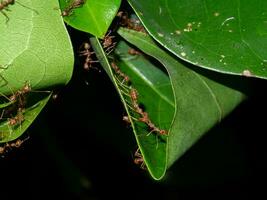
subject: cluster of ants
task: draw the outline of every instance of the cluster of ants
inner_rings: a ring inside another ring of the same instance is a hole
[[[150,133],[155,132],[161,135],[167,135],[167,131],[165,130],[160,129],[153,123],[152,122],[149,117],[147,112],[144,112],[142,108],[139,106],[138,101],[138,93],[136,89],[132,88],[130,91],[130,95],[133,107],[135,112],[139,114],[141,117],[137,120],[144,123],[149,127]]]
[[[116,79],[119,84],[123,89],[122,92],[128,96],[130,97],[131,101],[131,107],[133,111],[139,115],[139,117],[138,119],[132,118],[138,121],[146,124],[150,131],[150,133],[156,132],[157,133],[161,135],[167,135],[167,131],[159,128],[153,123],[149,117],[148,113],[144,111],[143,110],[139,105],[138,100],[138,93],[136,89],[131,86],[129,87],[130,80],[129,76],[128,76],[124,73],[121,70],[115,63],[116,62],[111,62],[111,66],[113,69],[117,77],[120,77]],[[126,116],[124,116],[123,119],[124,121],[129,122],[129,118]],[[129,94],[129,95],[127,94],[128,92]],[[125,90],[126,92],[123,91]]]
[[[21,147],[21,146],[25,141],[29,139],[29,137],[26,138],[22,140],[21,139],[17,139],[15,142],[7,143],[6,143],[2,146],[0,146],[0,155],[3,155],[7,153],[8,151],[14,149],[12,148],[17,148]]]
[[[0,120],[5,119],[7,119],[8,127],[11,128],[15,127],[20,126],[23,121],[25,120],[24,115],[27,97],[27,95],[31,90],[30,84],[27,81],[24,86],[9,97],[6,97],[12,104],[7,107],[8,108],[3,109],[0,118]],[[18,147],[25,141],[18,140],[14,143],[6,143],[4,146],[0,147],[0,154],[6,153],[8,148],[9,149],[13,147]],[[3,131],[2,136],[6,137],[6,134],[5,136]],[[13,130],[9,130],[9,132],[11,131]]]
[[[136,118],[132,116],[129,116],[134,120],[146,124],[149,130],[149,134],[153,133],[153,132],[160,135],[168,135],[168,131],[161,129],[154,124],[149,117],[148,113],[143,110],[140,106],[138,102],[138,93],[136,89],[131,86],[129,86],[130,84],[130,80],[129,76],[122,72],[120,68],[114,63],[116,62],[111,62],[111,66],[113,69],[115,73],[116,82],[118,83],[121,89],[120,90],[123,94],[130,97],[130,102],[125,101],[129,107],[136,113],[137,113],[138,117]],[[134,156],[134,163],[140,166],[140,168],[145,170],[146,168],[144,161],[144,160],[140,151],[139,148],[135,151]],[[125,115],[122,119],[128,123],[131,123],[129,117]]]
[[[138,94],[137,90],[131,87],[127,92],[129,93],[133,109],[140,117],[137,119],[138,121],[146,124],[150,131],[150,133],[155,132],[161,135],[167,135],[167,131],[159,128],[150,120],[148,113],[144,111],[139,105],[138,100]],[[90,44],[86,42],[82,46],[81,50],[79,52],[79,56],[84,56],[85,60],[83,66],[83,68],[87,71],[94,68],[93,64],[99,62],[91,57],[95,54],[91,49]],[[124,12],[120,11],[117,15],[120,19],[120,25],[124,27],[138,31],[145,32],[144,27],[140,25],[136,19],[129,19],[128,15]],[[122,72],[115,62],[110,62],[111,66],[121,86],[123,85],[124,89],[128,87],[130,80],[129,76]],[[113,50],[116,44],[113,40],[115,36],[110,35],[111,31],[103,38],[102,42],[102,46],[106,54],[109,55]],[[75,0],[62,12],[62,16],[69,16],[73,9],[77,8],[83,5],[85,1],[83,0]],[[134,154],[134,163],[138,165],[143,169],[146,169],[144,161],[141,153],[139,149],[137,149]],[[127,51],[131,55],[139,55],[142,53],[132,48]],[[123,120],[130,122],[128,117],[124,115]]]
[[[84,63],[83,66],[84,70],[88,71],[91,69],[98,69],[92,65],[95,63],[98,63],[99,61],[98,60],[94,60],[92,57],[92,55],[96,54],[91,50],[91,47],[89,43],[85,42],[81,47],[79,51],[79,56],[81,56],[85,57]],[[116,44],[116,42],[113,42],[113,38],[116,36],[112,36],[110,35],[111,31],[103,38],[102,42],[102,46],[105,51],[105,52],[108,56],[113,50]]]
[[[132,87],[129,87],[130,83],[130,79],[129,76],[122,72],[118,65],[113,61],[110,64],[116,76],[115,77],[120,86],[125,90],[126,90],[125,94],[130,97],[131,101],[130,104],[133,111],[139,115],[139,118],[135,120],[143,123],[147,125],[148,129],[150,130],[149,134],[154,132],[163,135],[167,135],[167,131],[159,128],[153,123],[149,117],[148,113],[144,111],[139,105],[138,100],[138,94],[137,90]],[[83,50],[79,52],[79,56],[86,56],[85,61],[83,67],[86,70],[88,70],[96,67],[91,66],[98,61],[94,60],[91,56],[95,53],[89,49],[92,47],[87,43],[83,43]],[[103,49],[108,56],[113,50],[116,44],[113,40],[114,36],[110,36],[110,31],[104,38],[102,42]],[[134,163],[141,167],[141,169],[146,169],[143,158],[141,153],[138,148],[134,154]],[[128,54],[133,55],[140,55],[142,53],[132,48],[128,49]],[[128,116],[124,116],[122,119],[130,123]],[[136,29],[140,30],[137,25],[135,27]],[[135,22],[129,21],[127,21],[133,23]],[[133,116],[132,119],[136,119]],[[121,15],[120,13],[119,11],[119,15]],[[125,20],[124,16],[122,16]]]

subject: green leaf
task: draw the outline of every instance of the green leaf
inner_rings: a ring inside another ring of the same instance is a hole
[[[175,110],[172,123],[169,132],[167,139],[167,166],[169,167],[205,133],[216,124],[239,104],[245,96],[242,93],[232,88],[237,88],[238,84],[242,83],[239,77],[230,77],[219,73],[196,69],[191,65],[185,66],[186,63],[177,60],[161,49],[154,43],[147,34],[120,28],[118,33],[129,42],[136,46],[147,54],[155,58],[164,65],[169,74],[175,98]],[[227,86],[231,84],[231,88]]]
[[[224,1],[216,0],[196,0],[192,1],[182,0],[149,0],[145,1],[139,0],[128,0],[147,29],[150,34],[162,45],[180,58],[195,65],[220,72],[248,76],[253,76],[267,79],[267,0],[256,0],[252,2],[249,0],[228,0]]]
[[[36,90],[41,90],[67,84],[71,77],[73,69],[74,57],[71,42],[67,32],[59,9],[54,9],[59,6],[57,1],[27,0],[23,1],[16,1],[3,9],[0,16],[0,83],[0,110],[1,114],[0,121],[0,142],[7,142],[15,139],[22,135],[23,133],[38,115],[48,101],[51,95],[49,91],[43,92]],[[31,92],[21,92],[26,85],[30,86]],[[12,100],[12,95],[17,97]]]
[[[71,42],[66,30],[59,11],[54,9],[54,8],[59,6],[57,1],[29,0],[25,1],[17,1],[12,5],[8,6],[9,11],[3,10],[10,19],[7,23],[4,15],[0,15],[0,79],[0,92],[3,94],[11,94],[24,86],[27,81],[31,86],[34,90],[41,88],[47,88],[53,86],[66,84],[70,79],[72,74],[74,59]]]
[[[16,139],[21,136],[32,123],[42,110],[47,103],[51,96],[51,94],[43,92],[45,93],[42,94],[32,93],[30,97],[27,99],[30,101],[30,105],[21,113],[19,113],[23,115],[23,121],[13,126],[9,124],[9,119],[5,120],[4,121],[0,123],[0,143],[5,143]]]
[[[70,1],[63,0],[59,0],[62,11],[66,11],[70,10],[69,15],[64,17],[64,20],[71,26],[77,29],[94,35],[100,38],[104,37],[106,33],[120,6],[122,0],[85,0],[85,3],[78,7],[71,10],[71,6],[76,0],[68,0]]]
[[[168,76],[145,58],[144,56],[140,55],[134,56],[127,53],[130,48],[125,42],[119,42],[115,50],[114,59],[108,59],[105,54],[99,42],[95,39],[91,39],[91,42],[98,57],[101,63],[113,82],[120,96],[133,129],[139,148],[147,167],[154,179],[160,179],[166,170],[166,136],[160,136],[155,133],[150,133],[151,130],[143,123],[138,120],[141,116],[135,112],[130,96],[130,92],[133,88],[138,91],[138,102],[140,105],[144,105],[144,111],[148,113],[151,121],[159,128],[168,130],[172,121],[172,118],[174,110],[174,100],[171,85]],[[120,77],[112,68],[109,62],[114,63],[119,67],[120,71],[129,77],[131,83],[124,82],[122,77]]]
[[[144,111],[148,113],[150,119],[159,129],[168,131],[171,125],[175,109],[174,98],[170,80],[167,74],[163,71],[159,69],[155,63],[153,64],[142,55],[131,55],[127,52],[132,49],[124,42],[120,41],[115,50],[116,62],[123,73],[127,74],[131,81],[131,87],[136,89],[138,92],[138,102],[144,106]],[[149,134],[150,130],[143,124],[135,120],[132,120],[132,127],[135,127],[134,130],[139,147],[147,167],[154,179],[160,179],[166,170],[166,138],[161,136],[156,132]],[[133,112],[127,117],[135,116]]]

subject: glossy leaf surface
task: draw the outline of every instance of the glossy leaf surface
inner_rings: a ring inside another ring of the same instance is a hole
[[[267,79],[267,1],[263,0],[257,0],[253,1],[247,0],[228,0],[224,1],[216,0],[196,0],[192,1],[182,0],[149,0],[145,1],[139,0],[128,0],[149,32],[157,41],[174,54],[180,58],[201,67],[225,73],[249,76],[254,76]]]
[[[77,29],[94,35],[102,39],[106,33],[120,6],[121,0],[85,0],[83,4],[81,4],[75,8],[73,5],[74,0],[65,1],[67,0],[60,0],[61,10],[67,12],[68,15],[64,17],[64,20],[71,26]]]
[[[25,130],[27,129],[43,108],[47,102],[50,96],[50,91],[42,91],[57,86],[67,84],[72,75],[74,59],[71,42],[59,10],[54,8],[60,7],[57,1],[26,0],[24,1],[16,1],[3,9],[0,18],[0,98],[1,102],[0,107],[1,116],[0,121],[0,142],[7,142],[15,139],[22,135]],[[30,86],[28,91],[23,91],[26,86]]]

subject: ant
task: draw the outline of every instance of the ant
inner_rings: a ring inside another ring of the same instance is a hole
[[[21,139],[17,139],[16,141],[11,143],[7,143],[3,146],[0,147],[0,154],[4,154],[4,153],[8,152],[8,149],[17,148],[19,148],[25,141],[29,139],[29,135],[28,137],[22,140]]]
[[[8,6],[13,5],[15,4],[15,0],[1,0],[0,3],[0,11],[6,18],[6,23],[8,23],[9,19],[9,18],[5,12],[2,10],[6,10],[9,11],[9,10]],[[17,1],[16,3],[17,3],[24,7],[32,10],[36,13],[38,14],[38,12],[37,11],[22,4]]]
[[[29,83],[26,82],[26,83],[22,88],[18,90],[12,95],[8,98],[10,102],[12,102],[11,106],[4,110],[3,111],[1,115],[1,119],[2,119],[4,115],[8,120],[8,124],[11,126],[15,126],[22,123],[24,121],[24,117],[23,113],[25,112],[26,100],[26,95],[31,91],[31,87]]]
[[[139,149],[139,148],[135,151],[134,156],[134,163],[139,166],[141,166],[139,167],[143,170],[146,170],[146,166],[142,155]]]
[[[5,146],[0,146],[0,154],[4,154],[5,152]]]
[[[140,21],[136,19],[130,19],[127,13],[122,11],[119,11],[117,14],[117,18],[118,16],[121,20],[120,24],[122,24],[120,25],[129,29],[136,30],[134,31],[142,32],[146,33],[146,32],[143,26],[141,24],[140,26]]]
[[[134,111],[141,115],[143,115],[143,111],[142,108],[139,107],[138,100],[138,94],[137,90],[132,88],[130,91],[130,97],[133,105]]]
[[[96,63],[99,61],[96,61],[92,60],[91,56],[95,53],[93,52],[91,52],[90,49],[91,47],[89,43],[84,43],[83,45],[83,49],[85,49],[79,52],[79,56],[86,56],[85,62],[84,63],[83,68],[88,71],[91,68],[93,68],[92,63]]]
[[[130,120],[128,116],[123,116],[123,122],[124,120],[127,124],[131,124]]]
[[[130,96],[132,101],[133,107],[135,111],[136,112],[142,116],[138,119],[141,122],[145,123],[149,128],[151,130],[150,133],[155,132],[159,133],[161,135],[167,135],[167,131],[166,130],[162,130],[157,127],[150,119],[147,112],[145,112],[139,107],[138,100],[138,93],[136,89],[131,89],[130,92]]]
[[[13,102],[19,101],[18,106],[20,107],[24,107],[26,103],[26,96],[25,98],[26,94],[27,94],[31,91],[31,87],[29,83],[27,81],[24,86],[20,89],[15,92],[14,94],[9,97],[9,100]]]
[[[113,38],[115,38],[115,36],[111,36],[110,33],[111,35],[111,31],[109,31],[105,36],[102,43],[103,47],[105,50],[106,54],[110,54],[113,50],[116,44],[116,42],[113,42]]]
[[[9,123],[9,125],[13,126],[17,126],[17,125],[22,123],[25,119],[24,118],[24,114],[23,116],[24,109],[20,108],[19,107],[16,115],[17,116],[8,119]]]
[[[127,84],[130,80],[130,78],[120,70],[120,68],[113,62],[111,62],[111,66],[114,70],[115,72],[118,76],[123,78],[123,82],[124,80]]]
[[[128,50],[128,54],[133,55],[141,55],[142,53],[132,48],[131,48]]]
[[[2,10],[6,9],[4,10],[9,10],[8,7],[9,5],[13,5],[15,2],[15,0],[2,0],[0,3],[0,11],[6,18],[6,24],[9,20],[9,16],[8,18],[7,14]]]
[[[77,8],[81,6],[85,3],[86,0],[74,0],[67,8],[63,10],[61,15],[64,16],[62,17],[68,16],[72,13],[73,9]]]
[[[160,129],[153,124],[149,118],[148,114],[147,112],[143,112],[142,115],[141,119],[140,117],[139,120],[139,121],[144,123],[147,124],[147,125],[151,131],[150,132],[149,134],[153,132],[156,132],[160,134],[161,135],[167,135],[167,131],[165,130]]]

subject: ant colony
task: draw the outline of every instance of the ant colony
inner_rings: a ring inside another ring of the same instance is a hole
[[[160,128],[154,123],[150,117],[148,112],[142,107],[139,101],[139,94],[138,89],[134,87],[134,83],[131,82],[129,75],[122,71],[119,66],[116,62],[116,59],[109,56],[110,60],[110,65],[114,75],[115,81],[118,87],[118,89],[122,96],[124,102],[127,107],[127,116],[123,116],[123,120],[128,124],[134,124],[136,128],[137,126],[142,128],[134,129],[143,133],[137,133],[141,135],[146,132],[146,136],[153,135],[156,139],[157,144],[155,148],[158,148],[158,138],[164,137],[168,136],[168,131]],[[146,166],[141,152],[139,148],[134,152],[134,158],[133,162],[141,168],[141,169],[146,170]],[[128,54],[135,56],[141,55],[141,53],[134,49],[129,49]],[[102,44],[104,48],[109,48],[105,44],[105,40]],[[143,132],[142,129],[146,129]],[[110,49],[107,51],[110,52]],[[110,32],[108,35],[109,36]],[[113,44],[112,47],[113,49]]]
[[[8,97],[2,94],[2,98],[7,99],[9,100],[8,104],[5,104],[8,106],[1,107],[0,126],[0,140],[3,141],[7,141],[10,136],[11,136],[12,132],[21,127],[22,124],[25,120],[24,114],[26,109],[27,97],[30,91],[31,91],[31,87],[29,83],[27,81],[23,86],[23,87],[18,90],[10,96]],[[4,154],[10,150],[15,147],[16,148],[20,147],[21,145],[25,140],[21,140],[19,139],[12,143],[5,143],[4,145],[0,145],[0,154]]]
[[[156,148],[158,148],[158,137],[161,141],[165,141],[164,137],[168,137],[168,131],[160,128],[150,117],[149,113],[141,106],[140,101],[138,89],[134,85],[134,84],[128,74],[121,70],[120,66],[117,63],[117,59],[116,55],[111,54],[114,50],[117,44],[114,40],[117,38],[113,35],[111,29],[104,37],[101,41],[102,47],[108,59],[113,75],[118,90],[126,107],[127,115],[122,118],[127,124],[134,125],[139,135],[149,136],[152,135],[156,138],[157,143]],[[140,25],[138,19],[129,19],[127,14],[124,12],[120,12],[116,15],[120,20],[120,26],[122,26],[142,32],[146,32],[142,25]],[[78,52],[80,56],[85,56],[85,61],[82,67],[87,70],[93,68],[92,65],[96,62],[91,56],[96,54],[92,50],[91,52],[91,47],[88,43],[84,43],[82,50]],[[146,167],[143,156],[139,148],[134,152],[133,159],[134,164],[138,165],[141,169],[146,170]],[[127,52],[131,56],[137,57],[142,55],[142,53],[130,47]]]

